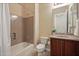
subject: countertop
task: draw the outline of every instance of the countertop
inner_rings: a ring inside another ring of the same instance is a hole
[[[51,37],[49,38],[55,38],[65,40],[70,40],[79,41],[79,36],[71,35],[67,34],[63,34],[57,33],[49,36]]]

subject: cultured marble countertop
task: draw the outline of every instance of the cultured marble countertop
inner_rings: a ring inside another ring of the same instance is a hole
[[[58,33],[51,35],[50,34],[50,38],[52,38],[62,39],[65,40],[63,39],[67,40],[70,40],[79,41],[79,36],[71,35],[67,34],[63,34]]]

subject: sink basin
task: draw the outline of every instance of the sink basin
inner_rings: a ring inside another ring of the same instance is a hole
[[[75,36],[66,34],[57,34],[53,36],[63,38],[71,39],[69,38],[75,38]]]
[[[69,37],[71,36],[65,35],[56,35],[59,37]]]

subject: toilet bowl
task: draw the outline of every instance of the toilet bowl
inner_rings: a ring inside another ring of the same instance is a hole
[[[41,37],[40,40],[40,42],[36,47],[38,54],[39,55],[43,55],[43,51],[44,52],[46,48],[46,44],[47,44],[49,38],[47,37]]]
[[[37,47],[36,47],[38,52],[43,52],[45,49],[45,45],[43,44],[38,44]]]

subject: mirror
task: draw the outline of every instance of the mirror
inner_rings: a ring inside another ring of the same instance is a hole
[[[79,24],[78,19],[78,3],[74,3],[72,4],[67,5],[54,9],[53,10],[53,14],[52,12],[53,16],[54,22],[53,26],[54,24],[53,28],[54,27],[52,31],[52,32],[59,33],[64,33],[68,34],[77,35],[78,37],[78,22]]]
[[[68,32],[69,34],[78,35],[78,4],[76,2],[75,4],[71,4],[69,7],[68,14]]]

